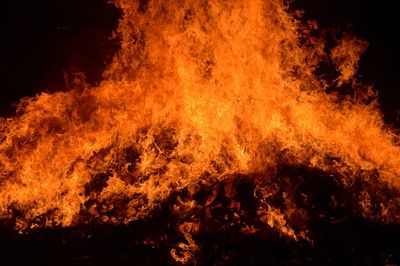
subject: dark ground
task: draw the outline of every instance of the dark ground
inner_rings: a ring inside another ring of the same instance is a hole
[[[177,265],[169,255],[170,250],[177,247],[177,243],[186,241],[176,229],[176,225],[184,222],[187,217],[195,217],[202,221],[199,231],[193,236],[200,248],[192,265],[206,266],[213,265],[348,265],[400,265],[400,249],[398,243],[400,235],[400,225],[372,222],[356,214],[357,204],[357,187],[344,190],[330,175],[311,169],[283,165],[275,181],[281,187],[288,186],[288,179],[295,188],[294,195],[306,194],[309,202],[302,202],[301,196],[295,199],[297,205],[308,212],[308,219],[304,222],[309,230],[308,235],[313,242],[303,240],[295,241],[284,236],[262,223],[256,218],[257,202],[254,198],[254,178],[243,176],[234,177],[235,197],[225,196],[223,192],[228,182],[216,183],[198,192],[194,197],[199,204],[217,187],[219,192],[209,208],[213,220],[207,220],[204,208],[190,213],[186,217],[174,215],[171,209],[178,196],[184,199],[185,191],[177,192],[146,218],[129,224],[116,226],[98,223],[94,218],[89,224],[66,228],[41,229],[27,233],[18,234],[11,229],[13,221],[0,220],[0,257],[1,265],[167,265]],[[240,202],[244,211],[241,216],[241,223],[237,223],[234,217],[235,210],[227,207],[233,201]],[[255,234],[245,234],[240,232],[242,221],[259,229]],[[274,195],[270,205],[279,205],[284,190],[280,189]],[[335,197],[342,205],[333,207],[330,197]]]
[[[12,103],[25,96],[32,96],[41,91],[66,90],[63,75],[64,70],[75,69],[84,71],[90,83],[95,84],[100,80],[101,74],[119,45],[108,39],[110,32],[117,26],[119,12],[103,0],[44,0],[26,1],[8,1],[1,4],[0,81],[0,115],[5,116],[13,115]],[[400,226],[370,222],[361,217],[335,212],[336,220],[327,219],[316,213],[312,221],[314,244],[290,241],[273,231],[252,235],[242,235],[235,226],[217,234],[212,230],[206,230],[195,238],[202,247],[197,265],[400,265]],[[109,226],[96,224],[72,228],[43,229],[27,234],[16,234],[5,220],[0,223],[0,265],[174,265],[168,251],[176,245],[176,232],[167,224],[174,220],[163,210],[158,210],[150,219],[125,226]],[[364,81],[373,83],[379,91],[379,100],[382,105],[386,121],[399,126],[400,90],[397,79],[400,75],[400,58],[398,10],[395,6],[395,1],[335,0],[299,0],[294,5],[305,9],[310,17],[319,21],[322,27],[337,28],[351,32],[369,41],[369,47],[361,61],[360,71]],[[169,240],[153,246],[140,244],[150,234],[156,236],[163,234],[169,235]],[[311,187],[309,193],[318,193],[319,187]]]
[[[240,234],[234,231],[216,235],[206,234],[199,237],[203,243],[202,250],[197,254],[199,258],[195,265],[304,265],[400,265],[400,260],[398,246],[399,227],[382,226],[366,222],[361,219],[352,218],[339,224],[333,225],[324,223],[320,225],[323,236],[315,241],[314,246],[304,242],[291,242],[273,234],[261,236]],[[21,235],[1,236],[0,248],[1,265],[142,265],[176,265],[168,253],[174,246],[170,243],[153,247],[140,244],[135,240],[140,239],[136,231],[144,228],[131,226],[83,228],[41,230],[26,236]]]

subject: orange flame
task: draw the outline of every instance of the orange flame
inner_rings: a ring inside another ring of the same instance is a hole
[[[201,221],[187,214],[198,208],[208,208],[216,196],[214,191],[203,205],[192,198],[203,186],[223,182],[231,182],[240,175],[251,177],[255,183],[254,194],[259,206],[257,213],[260,221],[295,239],[307,239],[307,228],[296,224],[294,217],[301,217],[299,224],[305,223],[307,215],[296,202],[289,184],[282,195],[283,205],[274,204],[272,199],[276,193],[277,169],[282,163],[320,170],[336,179],[345,188],[361,182],[357,196],[360,212],[367,218],[385,222],[397,222],[400,217],[400,148],[397,142],[398,136],[383,123],[381,114],[375,103],[365,104],[365,100],[326,93],[326,89],[338,86],[357,87],[358,92],[369,95],[367,86],[362,86],[354,77],[359,57],[366,47],[365,42],[346,34],[332,51],[327,51],[324,41],[313,36],[314,23],[303,25],[282,1],[276,0],[193,1],[153,0],[149,1],[115,0],[115,4],[124,11],[117,33],[121,40],[121,47],[98,87],[90,87],[78,78],[70,92],[45,93],[21,100],[16,117],[0,120],[0,218],[14,219],[17,230],[27,230],[41,226],[70,226],[88,222],[87,216],[106,223],[126,223],[146,217],[174,192],[187,191],[188,197],[177,198],[173,211],[185,219],[178,227],[188,244],[181,243],[170,253],[177,261],[188,262],[198,248],[192,237],[199,229]],[[340,73],[333,84],[329,84],[316,73],[319,63],[330,59]],[[230,198],[236,191],[227,186],[224,193]],[[237,209],[240,221],[240,202],[232,202],[231,208]],[[255,232],[251,225],[243,224],[243,232]],[[206,218],[213,216],[206,211]]]

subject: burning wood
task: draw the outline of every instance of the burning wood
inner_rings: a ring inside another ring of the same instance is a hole
[[[124,11],[117,33],[122,44],[99,86],[91,87],[77,76],[70,91],[40,95],[20,101],[17,117],[0,120],[0,216],[3,222],[21,233],[33,234],[41,230],[75,230],[72,228],[119,226],[139,230],[144,220],[159,228],[148,226],[144,232],[129,232],[136,241],[149,246],[166,245],[173,260],[186,264],[199,260],[207,249],[207,236],[232,232],[243,237],[248,234],[267,239],[280,239],[290,245],[310,245],[321,238],[320,234],[324,224],[342,224],[348,219],[361,219],[378,224],[398,224],[400,216],[400,148],[396,142],[397,135],[384,124],[370,88],[357,80],[355,74],[359,57],[366,47],[366,42],[345,33],[331,50],[325,40],[316,35],[317,23],[302,23],[298,13],[291,13],[283,1],[276,0],[142,1],[114,0],[115,5]],[[321,63],[336,67],[337,75],[329,82],[316,72]],[[327,93],[339,87],[344,87],[364,97]]]

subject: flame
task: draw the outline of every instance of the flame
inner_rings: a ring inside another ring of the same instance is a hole
[[[241,220],[246,210],[237,199],[237,182],[251,181],[254,200],[258,206],[254,216],[265,226],[295,239],[309,239],[308,214],[297,197],[307,199],[308,195],[298,195],[295,185],[302,177],[282,173],[282,169],[293,167],[318,171],[336,182],[355,199],[354,211],[374,221],[397,224],[400,215],[400,149],[396,133],[384,124],[380,110],[371,96],[371,90],[355,78],[358,60],[367,43],[346,33],[331,50],[324,39],[315,35],[317,26],[314,22],[304,23],[298,15],[290,12],[286,3],[278,0],[205,0],[192,1],[154,0],[146,1],[114,0],[115,5],[124,11],[117,32],[121,45],[99,86],[90,87],[77,75],[73,89],[67,92],[43,93],[35,97],[22,99],[15,117],[0,120],[0,218],[14,220],[16,230],[24,231],[45,226],[73,226],[95,220],[102,223],[125,224],[147,217],[164,203],[174,197],[170,212],[179,217],[176,227],[186,239],[170,252],[176,260],[184,263],[192,259],[198,248],[193,237],[213,215],[212,207],[221,193],[231,200],[229,208],[236,211],[232,219],[242,226],[242,233],[254,233],[261,229]],[[336,66],[337,76],[330,81],[317,74],[322,62]],[[336,88],[355,90],[355,94],[327,93]],[[195,197],[205,188],[207,197],[204,201]]]

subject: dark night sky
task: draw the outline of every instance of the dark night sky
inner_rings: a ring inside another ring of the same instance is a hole
[[[94,84],[99,81],[101,74],[118,45],[107,38],[117,25],[120,12],[105,0],[39,0],[33,1],[23,0],[21,1],[7,1],[1,5],[1,14],[0,99],[0,116],[9,115],[13,113],[11,103],[24,96],[31,96],[41,91],[52,91],[65,89],[63,74],[63,70],[74,68],[85,72],[90,83]],[[361,59],[360,73],[365,81],[373,83],[379,91],[379,99],[382,105],[387,122],[395,123],[398,110],[400,110],[400,87],[397,82],[400,75],[400,56],[398,36],[399,32],[398,11],[395,7],[395,1],[337,0],[296,0],[295,6],[305,9],[309,17],[316,19],[323,28],[336,28],[354,33],[369,42],[369,48]]]
[[[12,102],[18,102],[19,97],[32,96],[41,91],[48,91],[65,90],[65,84],[63,74],[65,70],[74,69],[85,72],[88,80],[93,84],[99,81],[103,70],[117,48],[117,44],[109,40],[112,30],[117,27],[120,12],[106,0],[24,0],[20,1],[3,1],[1,8],[2,14],[0,18],[1,22],[0,91],[0,115],[9,115],[13,113]]]

